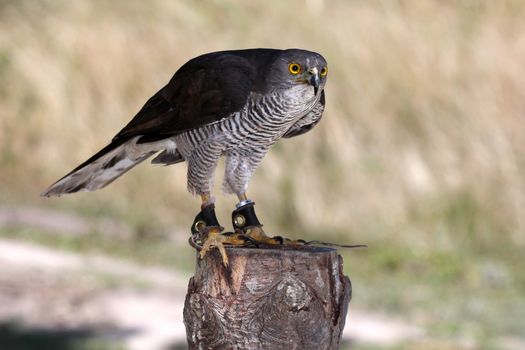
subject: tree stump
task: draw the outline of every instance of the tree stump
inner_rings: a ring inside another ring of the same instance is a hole
[[[349,278],[343,275],[342,259],[333,248],[303,246],[298,248],[284,247],[279,249],[227,248],[230,264],[228,268],[224,267],[218,251],[214,249],[203,259],[198,258],[195,276],[190,279],[184,307],[184,321],[186,328],[189,349],[219,349],[266,350],[270,349],[333,350],[338,349],[351,295],[351,284]]]

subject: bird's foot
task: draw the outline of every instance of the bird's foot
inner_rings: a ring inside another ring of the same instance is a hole
[[[224,245],[245,246],[247,239],[245,236],[230,232],[223,233],[224,228],[220,226],[215,214],[215,208],[213,203],[211,203],[202,207],[200,213],[196,216],[191,229],[192,235],[189,240],[190,245],[200,251],[199,255],[202,259],[214,247],[219,250],[224,265],[228,267],[228,257]]]
[[[268,246],[267,247],[287,245],[290,246],[299,246],[306,245],[309,243],[301,239],[297,240],[286,238],[279,236],[272,236],[274,237],[267,236],[261,226],[251,226],[246,228],[242,230],[237,229],[238,237],[246,237],[246,245],[260,247]]]
[[[222,227],[207,227],[204,231],[202,235],[202,244],[199,255],[201,259],[205,257],[208,252],[214,247],[218,249],[220,253],[224,266],[228,266],[229,262],[225,247],[225,245],[244,246],[246,245],[246,240],[234,233],[229,232],[225,233],[222,233]]]
[[[361,246],[363,245],[343,245],[317,241],[293,240],[279,236],[271,237],[267,236],[257,218],[253,207],[255,203],[248,201],[242,203],[232,214],[232,221],[236,232],[222,232],[224,228],[220,226],[216,217],[213,203],[206,205],[201,208],[201,212],[197,215],[191,228],[192,234],[189,240],[190,245],[199,251],[200,258],[204,258],[209,251],[213,248],[217,248],[220,254],[224,265],[228,266],[229,262],[225,246],[250,247],[259,247],[294,246],[323,245],[352,248]]]
[[[295,240],[279,236],[270,237],[266,235],[255,213],[254,206],[255,203],[249,200],[242,200],[237,206],[236,210],[233,211],[232,216],[232,221],[237,237],[246,241],[245,246],[257,246],[255,247],[268,246],[270,247],[279,245],[294,246],[329,246],[345,248],[349,248],[366,247],[366,245],[351,245],[334,243],[315,240],[311,241],[306,241],[301,239]]]
[[[247,239],[248,244],[257,246],[264,245],[280,245],[285,242],[279,237],[271,237],[267,236],[261,226],[250,226],[242,230],[237,230],[238,235],[242,237],[244,235]]]
[[[304,243],[304,241],[296,241],[280,237],[281,236],[270,237],[266,235],[255,213],[254,206],[255,203],[249,200],[244,200],[238,204],[236,209],[232,212],[232,223],[235,230],[239,237],[246,237],[248,245],[253,245],[257,246],[266,245],[272,246],[273,245],[291,244],[300,245]]]
[[[270,248],[277,246],[298,247],[316,247],[322,246],[327,247],[350,248],[356,248],[367,247],[367,245],[361,244],[344,244],[328,242],[316,240],[307,241],[302,239],[295,240],[280,236],[275,236],[271,237],[267,236],[260,226],[256,226],[252,227],[248,227],[241,231],[237,230],[237,237],[246,240],[245,246],[265,247]]]

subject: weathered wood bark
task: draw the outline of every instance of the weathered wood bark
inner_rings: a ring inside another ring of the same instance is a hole
[[[227,248],[230,264],[229,268],[225,268],[218,253],[215,249],[202,260],[198,259],[195,276],[190,279],[184,310],[184,320],[190,349],[229,349],[266,350],[270,349],[333,350],[338,349],[351,295],[351,282],[342,272],[342,259],[333,248],[304,247],[297,249],[286,248],[280,249]]]

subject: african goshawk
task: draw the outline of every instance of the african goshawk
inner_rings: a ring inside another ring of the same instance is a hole
[[[269,243],[279,243],[277,239],[270,238],[265,235],[255,214],[253,203],[246,194],[249,179],[270,147],[281,138],[288,138],[303,134],[313,128],[321,118],[325,103],[324,89],[327,77],[327,62],[319,53],[296,49],[281,50],[273,49],[248,49],[208,53],[190,60],[177,71],[167,85],[150,98],[139,112],[113,139],[111,143],[43,192],[42,196],[54,196],[81,191],[93,191],[104,187],[136,165],[158,152],[152,163],[169,165],[187,161],[187,187],[191,193],[200,195],[202,200],[201,212],[196,216],[192,229],[194,233],[206,231],[203,254],[211,247],[216,246],[224,253],[222,243],[244,242],[247,235],[251,240]],[[212,193],[212,179],[218,160],[222,156],[226,157],[224,183],[224,192],[236,194],[240,201],[232,215],[232,221],[238,235],[220,235],[222,230],[215,215]]]

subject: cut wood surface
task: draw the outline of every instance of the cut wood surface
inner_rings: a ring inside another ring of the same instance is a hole
[[[190,349],[271,349],[334,350],[338,348],[351,295],[351,284],[349,278],[343,275],[342,260],[335,249],[320,247],[306,247],[292,248],[284,246],[280,249],[227,248],[230,266],[225,268],[216,248],[208,253],[204,259],[197,259],[196,275],[190,279],[184,307],[184,320]]]

